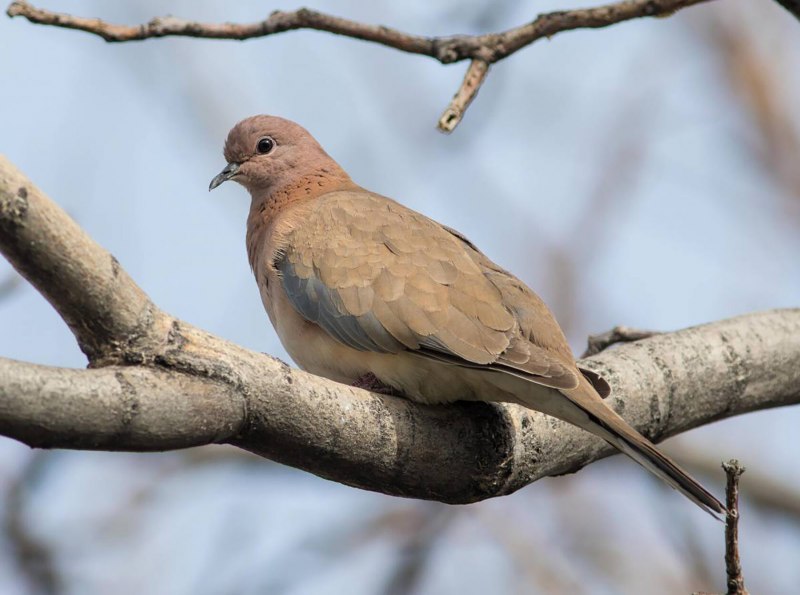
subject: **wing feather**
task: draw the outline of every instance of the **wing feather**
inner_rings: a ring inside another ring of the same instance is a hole
[[[305,223],[291,231],[288,244],[274,263],[289,301],[304,318],[319,325],[336,340],[357,350],[393,353],[405,350],[458,365],[507,373],[558,388],[574,388],[579,382],[563,334],[540,299],[520,281],[495,265],[461,235],[388,199],[367,192],[335,192],[319,199]]]

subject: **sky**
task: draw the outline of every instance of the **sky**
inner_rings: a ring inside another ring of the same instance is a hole
[[[446,137],[434,125],[462,78],[466,64],[443,66],[431,59],[324,33],[302,30],[247,42],[171,39],[109,45],[85,33],[31,25],[21,19],[0,18],[0,58],[6,83],[0,97],[0,150],[109,251],[164,311],[230,340],[289,361],[263,310],[243,247],[247,192],[232,183],[208,194],[208,182],[225,164],[220,150],[228,130],[243,117],[263,112],[296,120],[308,129],[357,182],[457,229],[541,294],[562,324],[576,353],[583,350],[586,336],[619,324],[667,331],[770,308],[797,307],[800,296],[800,193],[769,167],[763,124],[745,100],[731,57],[744,47],[761,60],[751,72],[775,74],[773,90],[789,105],[800,98],[798,25],[774,3],[733,1],[692,7],[668,19],[639,20],[602,30],[567,32],[539,42],[492,67],[487,81],[457,131]],[[722,528],[621,457],[597,463],[572,476],[544,480],[508,497],[460,508],[361,492],[219,446],[158,455],[33,451],[8,439],[0,439],[0,512],[7,530],[0,542],[0,592],[12,594],[42,592],[44,582],[19,561],[19,533],[41,547],[58,593],[341,593],[414,592],[668,593],[723,587]],[[576,6],[565,2],[460,1],[404,2],[338,0],[308,6],[331,13],[429,36],[498,31],[529,21],[539,12]],[[797,464],[799,410],[795,406],[718,422],[665,443],[723,459],[734,457],[800,491]],[[0,300],[0,356],[57,366],[84,367],[86,362],[65,324],[35,289],[23,282]],[[800,521],[744,502],[742,559],[751,592],[788,593],[800,580]],[[258,20],[274,9],[291,10],[299,3],[40,0],[49,9],[136,25],[164,13],[209,22]],[[735,46],[724,46],[720,30],[735,32]],[[10,265],[0,259],[0,281],[13,275]],[[798,129],[797,114],[778,129]],[[720,494],[722,476],[707,480]]]

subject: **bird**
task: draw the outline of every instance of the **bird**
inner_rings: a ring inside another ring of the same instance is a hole
[[[418,403],[443,404],[464,400],[512,403],[558,418],[604,439],[716,518],[726,512],[724,505],[606,404],[610,387],[598,374],[578,367],[559,324],[541,298],[519,279],[493,262],[461,233],[395,201],[359,186],[303,126],[277,116],[257,115],[242,120],[230,130],[222,150],[227,164],[208,186],[211,191],[229,179],[242,185],[251,196],[246,235],[247,254],[266,312],[288,354],[305,371],[340,382],[376,390],[388,390]]]

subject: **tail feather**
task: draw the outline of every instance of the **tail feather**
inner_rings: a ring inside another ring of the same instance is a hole
[[[718,520],[723,520],[726,509],[722,503],[694,479],[669,458],[658,450],[652,443],[634,429],[601,400],[587,381],[582,381],[576,389],[559,391],[586,416],[581,420],[566,419],[601,437],[666,483],[680,492]]]
[[[686,472],[642,437],[642,441],[632,442],[608,429],[602,424],[598,424],[602,431],[596,433],[673,488],[680,492],[718,520],[723,520],[720,516],[726,512],[724,505]]]

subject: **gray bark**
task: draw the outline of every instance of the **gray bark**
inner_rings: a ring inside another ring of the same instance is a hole
[[[604,442],[575,427],[513,405],[470,403],[431,407],[346,386],[293,369],[276,358],[246,350],[178,320],[157,308],[108,253],[92,241],[73,221],[6,160],[0,156],[0,249],[22,275],[41,291],[69,325],[90,361],[89,370],[69,370],[0,359],[0,433],[35,447],[141,451],[175,449],[210,443],[229,443],[265,457],[347,484],[385,493],[457,503],[471,502],[512,492],[544,476],[570,473],[614,451]],[[655,441],[719,419],[751,411],[800,402],[800,308],[752,314],[638,341],[582,360],[581,364],[602,374],[612,386],[610,404],[643,434]]]

